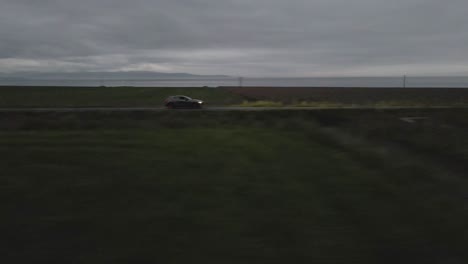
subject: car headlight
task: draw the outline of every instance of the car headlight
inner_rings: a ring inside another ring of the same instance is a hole
[[[199,102],[197,103],[202,104],[204,102]]]

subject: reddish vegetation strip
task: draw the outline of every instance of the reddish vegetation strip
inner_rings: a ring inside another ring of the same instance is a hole
[[[280,101],[285,103],[289,103],[302,101],[319,102],[332,102],[348,104],[358,103],[397,102],[412,102],[426,104],[468,104],[468,88],[342,88],[288,87],[222,87],[233,93],[241,96],[247,100],[267,100]]]

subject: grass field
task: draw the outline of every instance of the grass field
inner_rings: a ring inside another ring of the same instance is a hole
[[[288,87],[226,87],[225,89],[232,93],[242,97],[246,100],[254,102],[257,101],[269,101],[280,102],[288,105],[317,106],[351,105],[380,106],[445,106],[449,105],[468,106],[468,89],[462,88],[328,88]]]
[[[0,107],[161,107],[165,98],[171,95],[186,95],[198,99],[202,99],[209,105],[227,105],[236,104],[242,102],[241,97],[221,89],[211,88],[158,88],[138,87],[14,87],[0,87]]]
[[[245,263],[467,263],[468,219],[466,190],[468,186],[466,171],[468,142],[465,137],[468,127],[465,109],[446,110],[411,110],[380,111],[360,110],[233,112],[196,112],[66,113],[0,113],[1,222],[4,263]],[[408,116],[423,116],[429,119],[407,124],[399,119]]]
[[[317,88],[295,87],[255,87],[193,88],[129,87],[4,87],[0,87],[0,108],[20,107],[161,107],[164,99],[171,95],[185,95],[205,101],[207,106],[237,106],[258,107],[271,106],[278,107],[282,106],[315,107],[372,106],[378,107],[395,106],[468,106],[468,89],[424,88]]]

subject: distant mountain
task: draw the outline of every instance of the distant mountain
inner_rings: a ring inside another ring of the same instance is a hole
[[[31,72],[9,73],[0,73],[0,79],[3,80],[140,80],[163,79],[213,79],[232,78],[231,76],[221,75],[196,75],[185,73],[164,73],[158,72],[136,71],[130,71],[126,72],[54,72]]]

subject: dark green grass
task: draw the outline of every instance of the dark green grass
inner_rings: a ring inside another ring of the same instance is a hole
[[[202,99],[209,105],[230,105],[242,102],[242,97],[232,94],[223,89],[209,88],[159,88],[137,87],[0,87],[0,107],[89,107],[93,106],[122,107],[158,107],[162,106],[163,100],[171,95],[186,95],[198,99]]]
[[[314,115],[322,125],[336,128],[368,141],[372,141],[376,144],[383,144],[405,149],[415,155],[427,158],[429,162],[432,160],[436,162],[445,164],[446,167],[466,174],[468,170],[468,125],[468,109],[461,108],[459,109],[441,109],[437,110],[423,109],[415,110],[371,111],[327,111]],[[405,122],[400,118],[417,117],[424,119],[416,120],[412,123]]]
[[[94,113],[70,114],[25,114],[13,117],[17,126],[4,127],[0,135],[0,177],[2,216],[0,220],[5,263],[331,263],[465,263],[468,259],[465,248],[468,241],[468,216],[465,191],[468,185],[464,176],[433,164],[426,164],[417,157],[402,157],[378,151],[378,146],[364,142],[357,144],[344,142],[332,134],[327,134],[323,124],[324,116],[329,115],[326,127],[344,125],[350,116],[336,113],[281,112],[259,113],[166,112],[162,113]],[[0,116],[5,125],[6,116]]]

